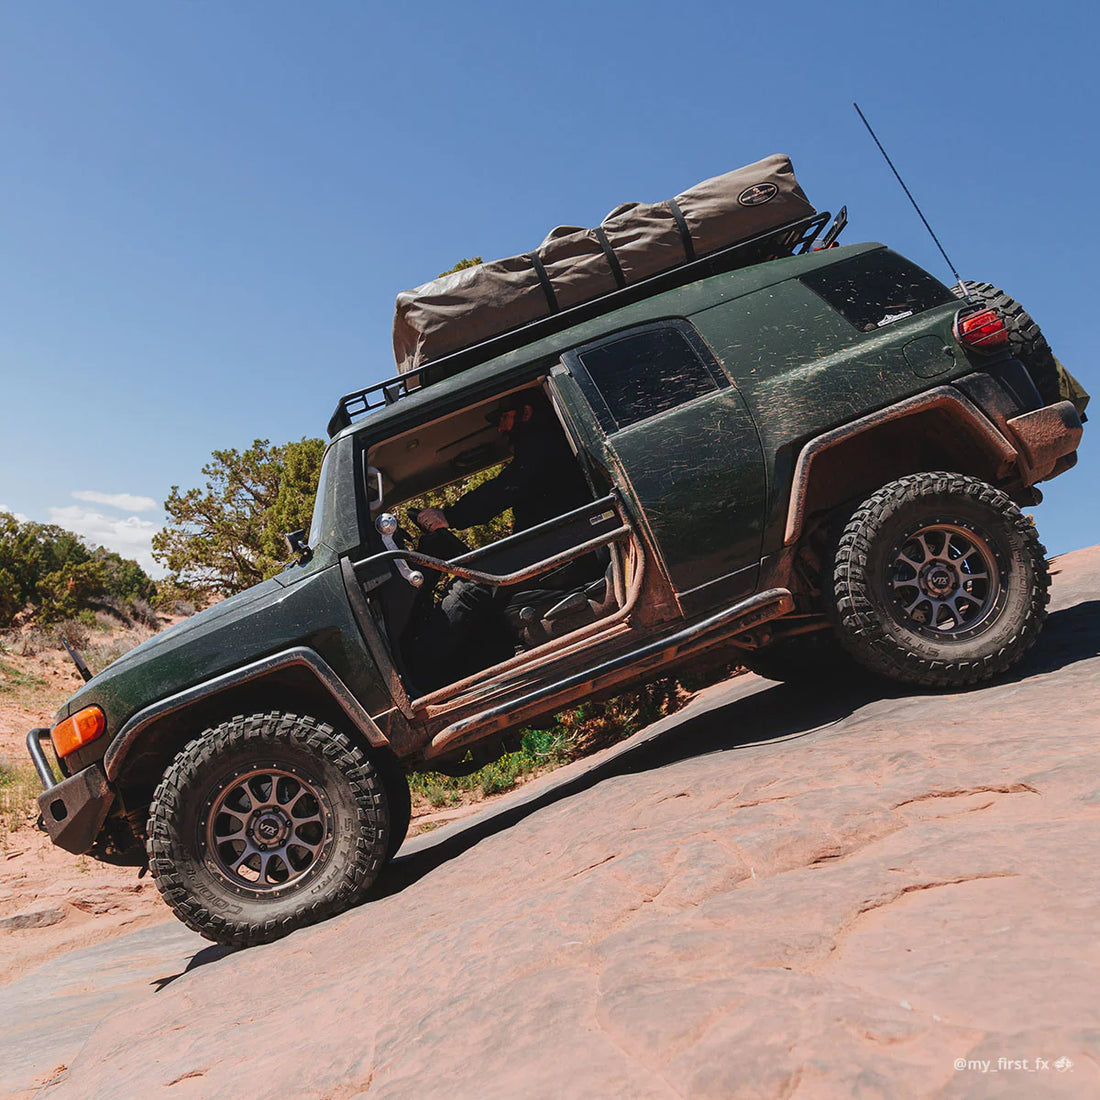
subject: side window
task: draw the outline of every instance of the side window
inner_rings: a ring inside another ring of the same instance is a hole
[[[889,250],[880,249],[848,259],[801,277],[803,283],[822,297],[860,331],[870,332],[896,321],[957,300],[951,291],[921,268]]]
[[[612,433],[730,384],[702,341],[688,325],[668,323],[620,336],[580,350],[575,356],[584,370],[578,373],[578,382],[585,391],[605,431]]]

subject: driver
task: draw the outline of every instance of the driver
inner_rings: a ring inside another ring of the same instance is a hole
[[[547,401],[535,391],[524,391],[504,398],[490,418],[513,451],[512,461],[496,476],[444,508],[424,508],[413,517],[424,532],[417,549],[426,554],[446,560],[467,549],[451,532],[486,523],[511,507],[515,534],[583,505],[591,499],[590,491]],[[504,613],[508,591],[460,578],[452,581],[440,602],[426,605],[402,649],[421,689],[429,692],[508,658],[514,653],[514,636]]]
[[[535,391],[522,391],[505,397],[490,418],[495,421],[498,432],[506,438],[513,455],[512,461],[495,477],[467,493],[454,503],[443,508],[426,508],[417,513],[417,523],[428,532],[446,528],[461,530],[487,522],[511,508],[513,512],[513,533],[517,533],[581,506],[592,498],[587,484],[546,399]]]

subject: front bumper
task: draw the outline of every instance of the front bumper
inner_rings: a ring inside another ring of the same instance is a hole
[[[44,789],[38,800],[43,826],[54,844],[75,854],[82,854],[92,847],[107,817],[115,797],[100,764],[95,763],[72,776],[58,781],[42,746],[42,739],[50,734],[47,728],[35,728],[27,735],[27,748]]]

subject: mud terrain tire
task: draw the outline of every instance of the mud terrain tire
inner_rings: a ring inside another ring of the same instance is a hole
[[[397,853],[406,838],[411,821],[412,805],[410,788],[406,772],[394,757],[387,754],[378,756],[374,760],[385,788],[389,812],[389,837],[385,854],[385,861],[389,862]]]
[[[841,535],[835,559],[831,614],[839,640],[858,662],[877,674],[904,683],[956,689],[986,681],[1014,665],[1037,638],[1045,618],[1049,584],[1045,553],[1033,525],[1004,493],[975,478],[941,471],[907,476],[882,487],[855,511]]]
[[[372,759],[338,730],[311,717],[275,712],[233,718],[186,745],[167,770],[150,805],[147,847],[151,871],[163,897],[181,920],[208,939],[230,946],[248,946],[270,942],[349,907],[371,886],[383,866],[389,841],[389,811],[384,783]]]
[[[1039,327],[1021,305],[998,287],[982,282],[964,281],[964,285],[975,303],[996,309],[1003,318],[1007,329],[1011,353],[1025,365],[1045,405],[1061,401],[1059,370],[1051,349]],[[957,297],[961,297],[960,289],[956,285],[953,290]]]

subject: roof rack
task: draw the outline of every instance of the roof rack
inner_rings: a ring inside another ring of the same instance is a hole
[[[687,263],[498,335],[368,387],[348,393],[341,398],[328,424],[328,434],[331,439],[357,418],[375,409],[391,405],[431,384],[538,339],[563,330],[599,315],[699,279],[778,258],[809,252],[831,216],[829,212],[822,211]],[[835,241],[839,228],[829,241]]]

